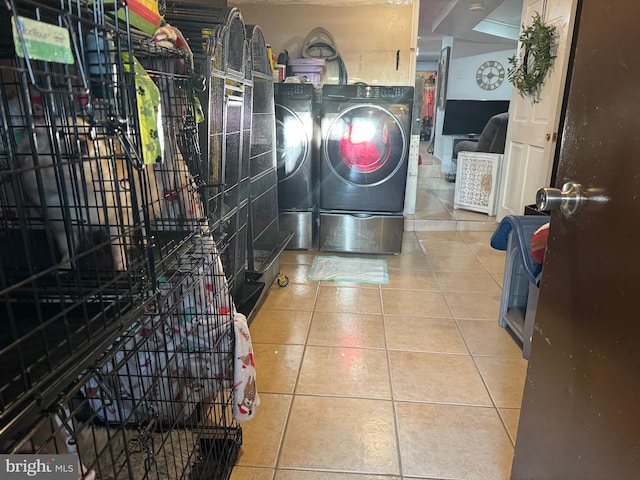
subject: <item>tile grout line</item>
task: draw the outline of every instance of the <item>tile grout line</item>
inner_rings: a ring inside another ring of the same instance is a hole
[[[440,291],[451,313],[451,316],[470,356],[472,362],[482,382],[491,402],[491,408],[493,408],[501,423],[510,442],[515,446],[503,417],[500,414],[498,407],[486,381],[479,367],[475,356],[472,352],[469,344],[461,328],[457,318],[455,316],[447,298],[441,290]],[[477,256],[477,254],[472,251],[473,256],[478,260],[484,269],[490,274],[487,269]],[[469,246],[467,241],[457,232],[458,236],[467,247]],[[436,280],[440,287],[440,284],[436,275]]]
[[[493,396],[480,370],[475,357],[472,352],[470,346],[446,297],[442,291],[442,286],[440,281],[434,271],[434,275],[439,288],[439,292],[442,296],[448,308],[455,326],[463,342],[476,371],[480,378],[492,405],[483,406],[467,405],[459,405],[474,408],[491,408],[498,417],[510,442],[514,444],[508,429],[504,420],[498,409]],[[422,251],[433,271],[433,266],[423,246],[426,246],[417,239],[417,235],[413,232],[416,239],[419,243]],[[393,398],[393,403],[396,425],[398,425],[398,417],[396,409],[396,402]],[[468,243],[463,236],[457,233],[460,240],[471,250]],[[471,251],[473,257],[480,261],[475,252]],[[426,402],[432,404],[443,405],[439,402]],[[398,435],[399,455],[400,453],[400,440]],[[386,341],[386,321],[385,323],[385,343]],[[391,368],[389,364],[389,371],[391,376]],[[480,262],[484,269],[487,270],[485,266]],[[387,348],[387,355],[389,359],[389,352]],[[447,404],[456,406],[459,404]],[[416,402],[420,404],[425,402]]]
[[[297,396],[304,396],[297,391],[305,355],[309,346],[310,335],[322,285],[318,281],[316,288],[309,324],[307,328],[304,343],[299,343],[302,347],[299,367],[296,375],[290,402],[287,410],[282,433],[280,437],[275,463],[273,467],[273,475],[272,480],[276,477],[278,471],[290,471],[301,470],[296,467],[281,467],[280,465],[284,442],[291,419],[294,402]],[[389,350],[389,339],[387,329],[387,315],[384,309],[382,285],[378,285],[378,295],[380,300],[385,354],[388,368],[388,379],[391,397],[395,435],[397,446],[399,477],[404,478],[402,460],[402,447],[400,443],[400,429],[398,419],[399,414],[396,405],[402,403],[395,399],[393,387],[390,355],[393,350]],[[449,310],[450,317],[454,322],[457,331],[462,338],[468,355],[472,357],[476,370],[480,376],[491,401],[491,405],[445,404],[485,408],[493,408],[501,422],[511,443],[514,444],[505,422],[483,377],[476,361],[476,356],[472,354],[470,346],[462,332],[461,326],[458,322],[458,318],[454,317],[451,307],[445,297],[445,301]],[[417,237],[415,232],[404,232],[412,235],[420,246],[420,251],[426,258],[428,265],[433,268]],[[437,290],[444,296],[441,283],[436,277]],[[321,473],[323,469],[301,468],[305,471]],[[381,476],[395,478],[398,474],[382,474]],[[470,245],[465,238],[458,234],[466,245]],[[332,397],[332,395],[321,395],[309,394],[309,396],[327,396]],[[444,404],[439,402],[425,402],[437,405]],[[475,258],[479,260],[476,253],[471,251]],[[375,400],[385,400],[377,398],[371,398]],[[263,468],[258,465],[254,468]],[[484,269],[489,270],[482,264]],[[489,272],[494,281],[493,275]],[[334,397],[344,397],[336,395]]]
[[[390,353],[388,346],[386,314],[385,312],[382,294],[382,288],[380,288],[380,299],[383,328],[384,345],[387,363],[388,375],[391,403],[393,414],[394,427],[397,449],[398,468],[400,477],[403,478],[402,449],[400,434],[398,413],[396,407],[396,403],[393,386]]]
[[[477,362],[476,355],[471,354],[472,360],[477,370],[488,393],[497,415],[501,422],[512,445],[515,449],[515,443],[514,439],[512,439],[507,426],[505,420],[501,414],[489,387],[481,371]],[[475,256],[489,275],[493,277],[487,267],[482,263],[480,259],[474,251],[474,256]],[[462,335],[461,327],[459,325],[458,320],[454,316],[454,321],[460,330]],[[462,236],[462,240],[468,245],[467,241]],[[502,295],[503,289],[501,285],[500,290]],[[466,345],[466,339],[463,338]],[[470,354],[471,351],[469,347]],[[498,313],[499,316],[499,310]]]
[[[283,447],[290,421],[295,399],[297,394],[296,393],[300,377],[308,343],[315,310],[319,295],[321,285],[318,281],[317,284],[311,315],[304,342],[300,359],[300,363],[293,387],[293,391],[291,395],[291,401],[288,408],[285,421],[283,427],[282,436],[281,434],[274,467],[274,479],[280,464]]]

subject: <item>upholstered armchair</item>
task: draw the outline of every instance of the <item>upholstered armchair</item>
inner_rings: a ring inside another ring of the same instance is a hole
[[[494,116],[487,122],[477,141],[465,140],[459,142],[455,145],[453,155],[454,159],[458,157],[458,153],[464,151],[490,153],[496,153],[503,154],[504,152],[508,120],[508,111]]]

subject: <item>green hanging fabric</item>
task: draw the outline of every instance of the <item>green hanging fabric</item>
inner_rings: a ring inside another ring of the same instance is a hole
[[[128,53],[122,53],[122,57],[126,71],[130,72],[131,63],[133,63],[139,126],[140,124],[140,136],[142,144],[142,155],[144,164],[154,164],[162,162],[164,157],[164,138],[162,120],[162,113],[159,90],[149,75],[135,57],[133,57],[133,62],[130,62]]]
[[[194,106],[196,123],[201,123],[205,118],[203,110],[201,103],[199,99],[196,95],[193,96],[194,102]]]

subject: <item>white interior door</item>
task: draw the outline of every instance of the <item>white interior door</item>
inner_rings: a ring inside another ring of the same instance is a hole
[[[539,12],[545,22],[556,26],[557,32],[555,59],[552,67],[548,73],[541,91],[541,101],[534,105],[529,97],[522,98],[517,90],[513,89],[501,182],[501,189],[497,214],[497,221],[508,215],[522,215],[526,205],[535,203],[535,195],[538,188],[549,186],[551,177],[564,88],[567,73],[568,59],[574,24],[577,0],[524,0],[521,20],[521,24],[529,25],[534,14]]]

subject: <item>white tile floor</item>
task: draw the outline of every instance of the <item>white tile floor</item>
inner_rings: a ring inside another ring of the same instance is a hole
[[[308,281],[307,277],[316,251],[285,251],[280,258],[281,271],[291,279],[287,288],[273,286],[251,324],[261,400],[255,419],[243,425],[244,442],[231,480],[380,480],[413,479],[502,480],[509,477],[527,363],[513,339],[497,323],[505,255],[488,246],[492,230],[483,225],[466,228],[460,222],[487,222],[486,215],[468,218],[461,212],[449,212],[450,217],[440,221],[456,222],[454,231],[405,231],[402,255],[381,257],[388,263],[389,283],[384,285]],[[449,196],[432,193],[446,210]]]
[[[419,165],[418,190],[416,201],[416,213],[405,218],[405,231],[460,230],[494,231],[497,224],[495,218],[482,213],[459,209],[454,209],[454,199],[455,183],[447,182],[441,170],[440,161],[427,152],[428,142],[421,142],[419,150],[423,165]]]

